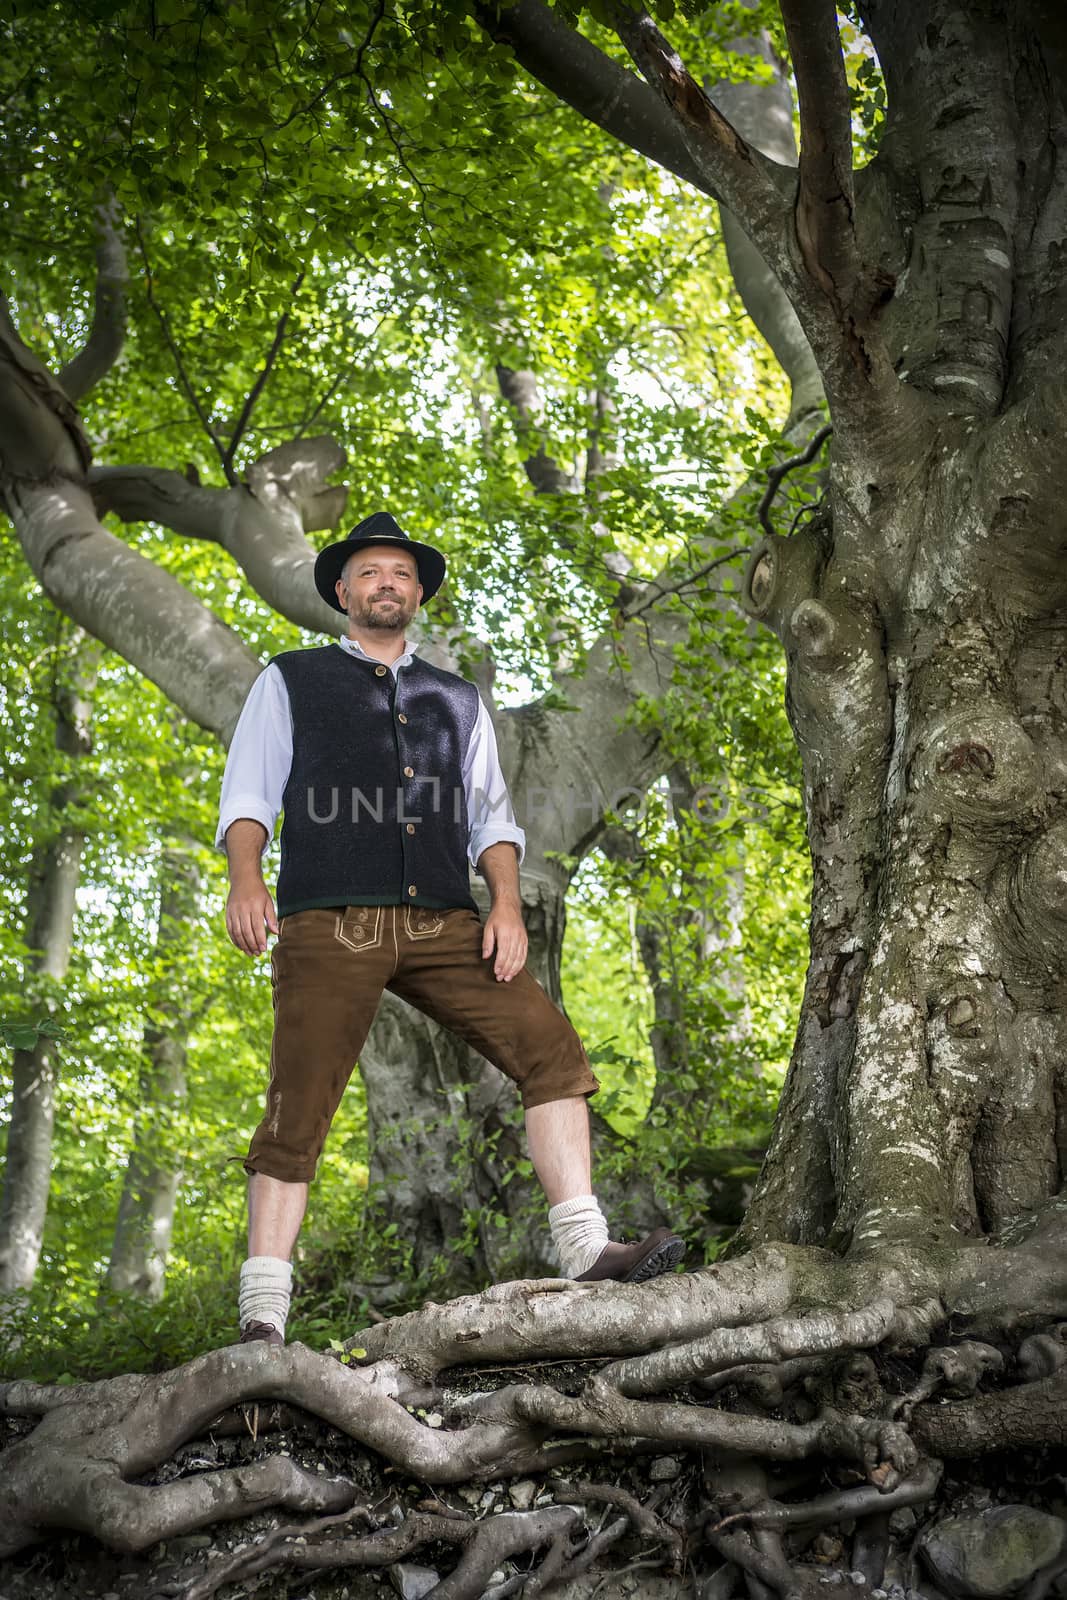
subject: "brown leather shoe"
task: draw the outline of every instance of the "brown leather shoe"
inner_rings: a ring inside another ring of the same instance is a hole
[[[642,1282],[656,1277],[670,1270],[681,1261],[685,1253],[685,1243],[664,1226],[655,1230],[642,1241],[631,1245],[610,1242],[590,1269],[579,1275],[576,1281],[599,1281]]]
[[[241,1344],[262,1341],[274,1346],[284,1346],[285,1342],[284,1337],[273,1325],[258,1321],[251,1321],[241,1329],[239,1341]]]

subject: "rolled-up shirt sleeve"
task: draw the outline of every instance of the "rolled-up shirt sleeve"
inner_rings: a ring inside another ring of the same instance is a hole
[[[500,765],[494,728],[487,708],[479,696],[479,711],[463,763],[463,783],[470,829],[468,852],[471,864],[476,868],[480,856],[487,847],[498,842],[512,842],[517,848],[520,865],[525,855],[525,832],[515,821],[510,798]]]
[[[229,750],[222,784],[219,821],[215,839],[216,848],[223,849],[227,829],[234,821],[247,818],[261,823],[268,832],[264,852],[270,847],[292,761],[292,731],[288,696],[280,670],[272,664],[267,666],[253,684],[240,715]]]

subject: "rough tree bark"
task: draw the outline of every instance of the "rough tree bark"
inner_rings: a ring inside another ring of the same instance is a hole
[[[30,864],[27,896],[25,990],[27,1003],[39,1007],[35,1022],[54,1008],[53,988],[66,977],[74,936],[75,906],[85,834],[74,815],[88,795],[77,774],[77,761],[91,753],[92,700],[101,653],[95,641],[64,624],[64,638],[53,693],[56,749],[74,762],[74,773],[56,787],[47,801],[49,827]],[[33,1048],[13,1050],[11,1106],[0,1208],[0,1292],[25,1291],[33,1286],[42,1247],[50,1189],[58,1064],[56,1042],[40,1033]]]
[[[148,997],[153,1016],[144,1025],[137,1116],[120,1199],[106,1280],[109,1289],[154,1301],[162,1299],[181,1169],[174,1148],[174,1121],[185,1102],[187,1039],[194,1013],[192,998],[184,987],[181,963],[190,948],[190,932],[199,919],[202,884],[196,841],[189,838],[171,841],[161,853],[158,925],[155,953],[162,993]]]

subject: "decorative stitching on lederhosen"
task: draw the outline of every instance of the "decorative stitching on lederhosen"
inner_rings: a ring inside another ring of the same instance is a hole
[[[356,952],[381,946],[384,930],[384,908],[380,906],[352,906],[336,914],[334,937],[347,947]]]

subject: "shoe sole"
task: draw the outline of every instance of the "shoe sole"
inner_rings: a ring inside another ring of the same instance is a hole
[[[644,1282],[661,1275],[670,1270],[683,1259],[685,1252],[685,1243],[675,1236],[661,1242],[641,1261],[633,1268],[623,1281],[630,1283]]]

